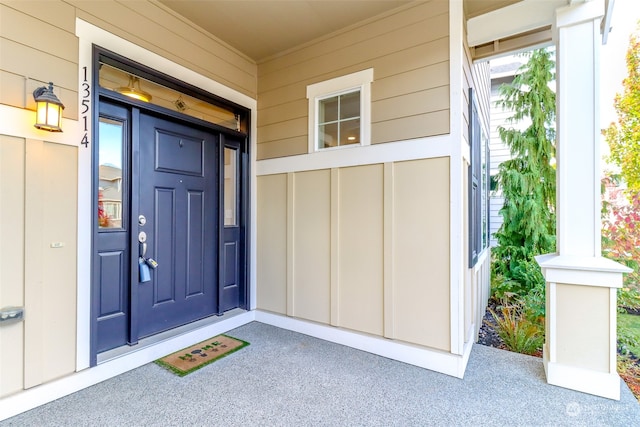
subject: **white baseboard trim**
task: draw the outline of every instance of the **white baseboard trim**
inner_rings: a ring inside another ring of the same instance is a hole
[[[571,366],[549,361],[548,354],[544,354],[543,362],[547,380],[549,384],[566,388],[590,394],[615,400],[620,400],[620,377],[616,372],[610,373],[602,372]]]
[[[367,335],[330,326],[293,318],[268,312],[257,310],[255,320],[259,322],[307,335],[406,363],[459,378],[463,378],[473,343],[470,339],[465,345],[463,355],[457,355],[434,349],[430,349],[375,336]]]
[[[255,320],[255,311],[250,311],[166,340],[150,346],[103,363],[95,367],[83,370],[70,375],[14,394],[0,399],[0,421],[37,407],[96,384],[151,362],[159,358],[211,337],[241,326]]]

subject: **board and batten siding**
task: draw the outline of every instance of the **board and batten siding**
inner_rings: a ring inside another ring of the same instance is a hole
[[[25,321],[0,327],[0,397],[67,375],[75,370],[76,328],[76,231],[77,195],[73,189],[77,188],[77,149],[72,146],[0,135],[0,306],[12,306],[25,307]]]
[[[76,369],[77,233],[78,147],[74,131],[56,136],[61,143],[42,141],[48,133],[34,130],[33,136],[0,135],[0,307],[13,306],[25,307],[25,321],[0,327],[0,398],[70,374]],[[32,91],[50,81],[55,84],[55,92],[65,105],[64,118],[78,120],[79,41],[76,35],[76,17],[255,99],[257,95],[257,64],[179,17],[156,1],[121,2],[112,0],[98,1],[53,0],[47,1],[0,0],[0,104],[9,108],[36,110]]]
[[[263,310],[446,351],[450,349],[449,309],[450,305],[449,282],[449,157],[437,158],[258,176],[258,211],[257,308]]]
[[[309,85],[370,68],[374,69],[374,80],[371,87],[371,144],[412,139],[449,133],[449,35],[448,2],[433,0],[413,4],[324,37],[290,52],[258,63],[258,160],[304,154],[308,152],[308,102],[305,89]]]

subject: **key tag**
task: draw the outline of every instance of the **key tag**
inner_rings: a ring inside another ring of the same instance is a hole
[[[151,280],[150,273],[150,269],[146,262],[145,262],[145,258],[139,257],[139,279],[142,284]]]

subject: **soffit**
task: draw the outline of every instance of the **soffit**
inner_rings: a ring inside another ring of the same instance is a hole
[[[285,1],[261,0],[158,0],[164,5],[257,62],[273,56],[318,38],[412,2],[407,0],[307,0]]]
[[[161,4],[224,42],[257,63],[337,31],[345,29],[379,15],[421,0],[216,0],[158,0]],[[522,5],[525,0],[463,0],[465,19],[471,20],[490,15],[501,10],[508,10],[512,6],[518,4]],[[533,4],[539,0],[528,0],[527,3]],[[522,32],[532,30],[523,27]],[[446,0],[426,0],[434,2]]]

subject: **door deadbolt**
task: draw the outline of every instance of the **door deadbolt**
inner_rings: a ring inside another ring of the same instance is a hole
[[[138,241],[141,243],[145,243],[147,239],[147,235],[146,232],[142,231],[138,233]]]
[[[138,220],[138,222],[140,226],[144,226],[146,223],[146,217],[143,215],[139,215]]]

